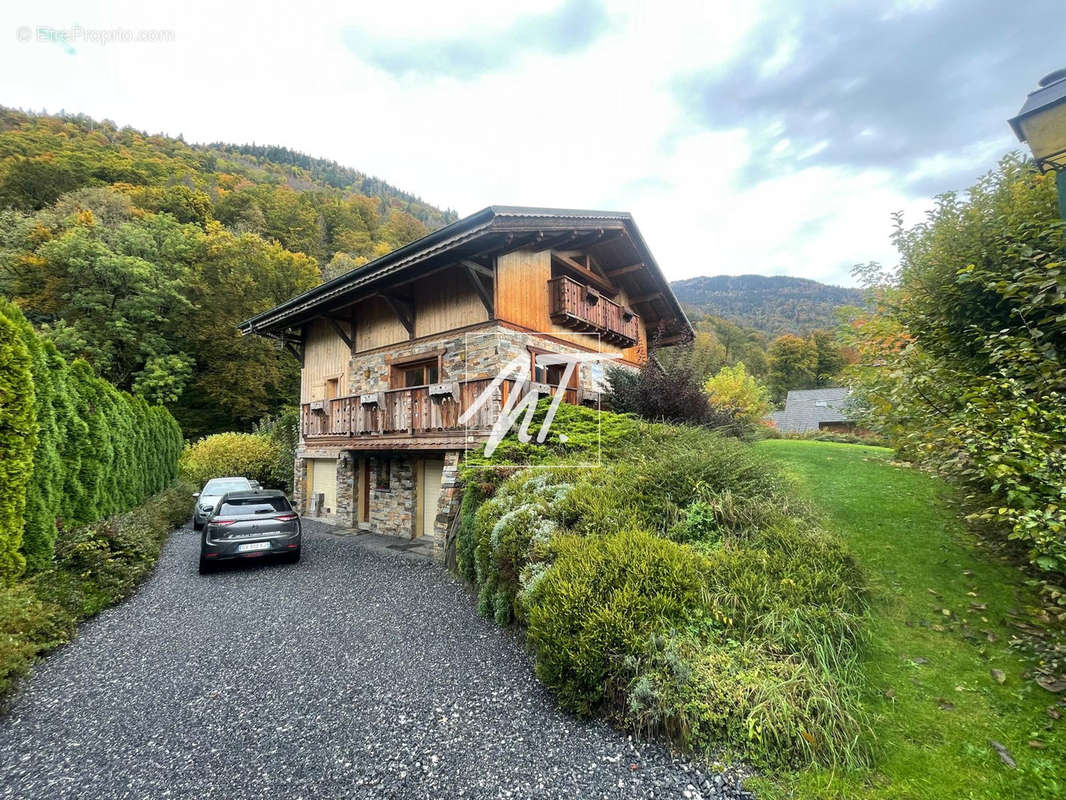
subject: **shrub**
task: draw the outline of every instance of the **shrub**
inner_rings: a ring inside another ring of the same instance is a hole
[[[276,446],[276,455],[271,470],[271,477],[266,485],[292,492],[294,485],[294,470],[296,450],[299,442],[299,409],[294,406],[288,406],[276,415],[265,417],[254,427],[253,432],[266,437]]]
[[[155,495],[141,507],[101,522],[60,530],[56,543],[56,557],[49,567],[20,582],[0,589],[0,694],[9,689],[17,678],[25,673],[39,654],[71,639],[78,622],[119,601],[129,594],[149,572],[157,559],[167,534],[187,518],[190,486],[178,484]]]
[[[754,377],[748,374],[743,363],[739,362],[732,367],[726,366],[705,382],[704,389],[708,395],[711,408],[718,413],[730,415],[739,425],[752,425],[767,416],[771,409],[769,390]]]
[[[489,469],[478,456],[468,459],[457,547],[459,571],[478,588],[478,611],[502,624],[524,623],[542,681],[557,692],[562,705],[582,713],[601,711],[636,729],[656,729],[689,748],[707,748],[721,739],[766,764],[813,759],[854,765],[864,760],[859,715],[846,710],[853,704],[851,666],[861,641],[864,609],[861,574],[838,540],[818,528],[808,507],[791,499],[786,482],[748,445],[702,428],[652,424],[609,413],[599,415],[600,440],[587,434],[592,411],[577,408],[564,416],[585,448],[606,455],[601,469],[573,466],[591,457],[574,448],[574,439],[545,446],[502,447],[495,451],[551,470],[499,464]]]
[[[605,399],[608,406],[615,411],[633,413],[649,420],[694,424],[704,424],[710,422],[726,423],[730,420],[712,416],[706,395],[700,386],[696,375],[682,363],[672,363],[663,368],[650,360],[634,379],[631,372],[620,368],[613,368],[608,373],[609,386]]]
[[[263,435],[231,432],[208,436],[186,447],[179,460],[179,469],[182,479],[199,487],[212,478],[228,476],[243,476],[267,485],[272,481],[279,458],[280,447],[268,437]]]
[[[718,751],[725,745],[771,767],[818,762],[860,767],[869,764],[870,752],[864,741],[867,727],[853,691],[848,690],[848,682],[834,679],[801,658],[770,653],[749,642],[727,641],[709,643],[689,634],[656,638],[637,667],[629,687],[625,715],[631,727],[653,733],[664,733],[688,749],[706,753]]]
[[[639,390],[641,374],[633,369],[609,365],[605,371],[608,387],[604,400],[608,408],[616,413],[640,414],[640,399]]]
[[[25,674],[39,653],[69,640],[73,633],[73,619],[58,606],[41,601],[30,587],[21,584],[0,587],[0,693],[4,692],[20,677]]]
[[[628,657],[644,653],[651,636],[676,626],[703,622],[710,605],[706,585],[708,561],[697,553],[643,531],[633,530],[591,539],[565,535],[554,542],[555,561],[543,577],[521,597],[528,619],[527,637],[537,657],[537,676],[557,693],[564,707],[586,714],[595,710],[610,696],[625,688],[618,681]]]

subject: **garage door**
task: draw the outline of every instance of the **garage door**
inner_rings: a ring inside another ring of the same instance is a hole
[[[310,495],[312,499],[311,509],[313,507],[314,496],[320,493],[324,495],[324,500],[321,513],[332,514],[336,512],[336,481],[337,461],[333,459],[313,459],[310,472],[311,480]]]

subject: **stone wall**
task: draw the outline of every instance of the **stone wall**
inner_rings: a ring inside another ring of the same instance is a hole
[[[337,460],[336,485],[336,500],[337,504],[336,517],[346,525],[354,525],[356,521],[357,510],[356,479],[356,463],[351,452],[346,451],[341,453]]]
[[[463,488],[458,472],[459,462],[462,455],[460,451],[449,451],[444,454],[444,465],[441,484],[441,490],[437,506],[437,513],[435,517],[433,534],[434,544],[434,555],[439,560],[444,560],[447,532],[452,520],[459,512],[462,498]]]
[[[407,538],[413,536],[416,508],[415,472],[413,460],[408,456],[392,456],[376,455],[371,457],[370,469],[371,481],[369,496],[370,504],[369,515],[370,529],[376,533]],[[386,459],[389,463],[389,486],[387,490],[377,488],[379,471],[383,470]]]
[[[348,394],[353,395],[389,390],[390,361],[442,350],[440,382],[492,378],[515,356],[529,357],[528,346],[559,353],[582,353],[588,351],[555,340],[516,330],[497,324],[464,332],[454,333],[412,342],[402,342],[377,351],[353,356],[350,361]],[[585,391],[602,392],[605,365],[610,361],[602,364],[584,364],[579,367],[579,388]],[[594,351],[596,344],[595,337],[589,337],[589,345]]]
[[[292,490],[292,501],[295,509],[302,514],[307,512],[305,494],[307,482],[307,459],[299,456],[295,458],[294,469],[294,484]]]

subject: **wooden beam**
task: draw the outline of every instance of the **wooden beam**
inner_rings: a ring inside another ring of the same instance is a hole
[[[410,338],[414,338],[414,310],[413,305],[406,299],[389,294],[381,293],[382,297],[407,331]]]
[[[487,284],[485,277],[494,278],[493,272],[472,261],[464,260],[460,263],[465,269],[477,293],[487,312],[490,319],[495,318],[494,307],[494,300],[492,287]]]
[[[284,340],[284,346],[296,359],[302,368],[304,365],[304,349],[302,345],[295,344],[290,340]]]
[[[607,229],[601,228],[591,232],[582,232],[574,231],[571,239],[554,245],[553,249],[559,250],[565,245],[565,254],[569,255],[587,248],[600,245],[613,240],[625,234],[624,229]]]
[[[569,246],[570,242],[574,240],[578,235],[578,231],[571,231],[552,237],[546,237],[542,234],[537,234],[535,242],[529,245],[533,250],[538,252],[547,249],[553,249],[565,244]]]
[[[684,334],[678,334],[667,337],[663,337],[657,340],[656,344],[659,346],[668,346],[689,341],[692,337]]]
[[[344,342],[350,351],[353,350],[354,344],[352,339],[344,330],[336,319],[332,317],[327,318],[336,332]]]
[[[470,259],[463,259],[460,263],[469,270],[474,272],[489,279],[494,279],[494,274],[492,269]]]
[[[662,297],[662,292],[653,292],[648,294],[636,296],[629,299],[629,303],[632,305],[649,302]]]
[[[607,270],[606,273],[610,278],[614,278],[644,269],[647,266],[642,262],[636,263],[613,269]]]
[[[574,260],[559,253],[553,253],[552,257],[558,261],[568,269],[577,274],[599,289],[605,294],[612,297],[618,294],[618,289],[606,280]]]

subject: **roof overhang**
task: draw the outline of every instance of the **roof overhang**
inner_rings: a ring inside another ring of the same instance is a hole
[[[638,288],[640,301],[632,303],[649,327],[649,337],[655,331],[665,341],[692,336],[691,325],[629,213],[558,209],[490,206],[402,247],[352,271],[332,279],[238,325],[243,334],[256,334],[292,340],[301,326],[314,319],[327,316],[358,301],[409,283],[427,274],[466,259],[488,258],[521,249],[566,249],[599,248],[603,252],[626,253],[625,259],[633,258],[640,269],[628,272],[624,278]]]

